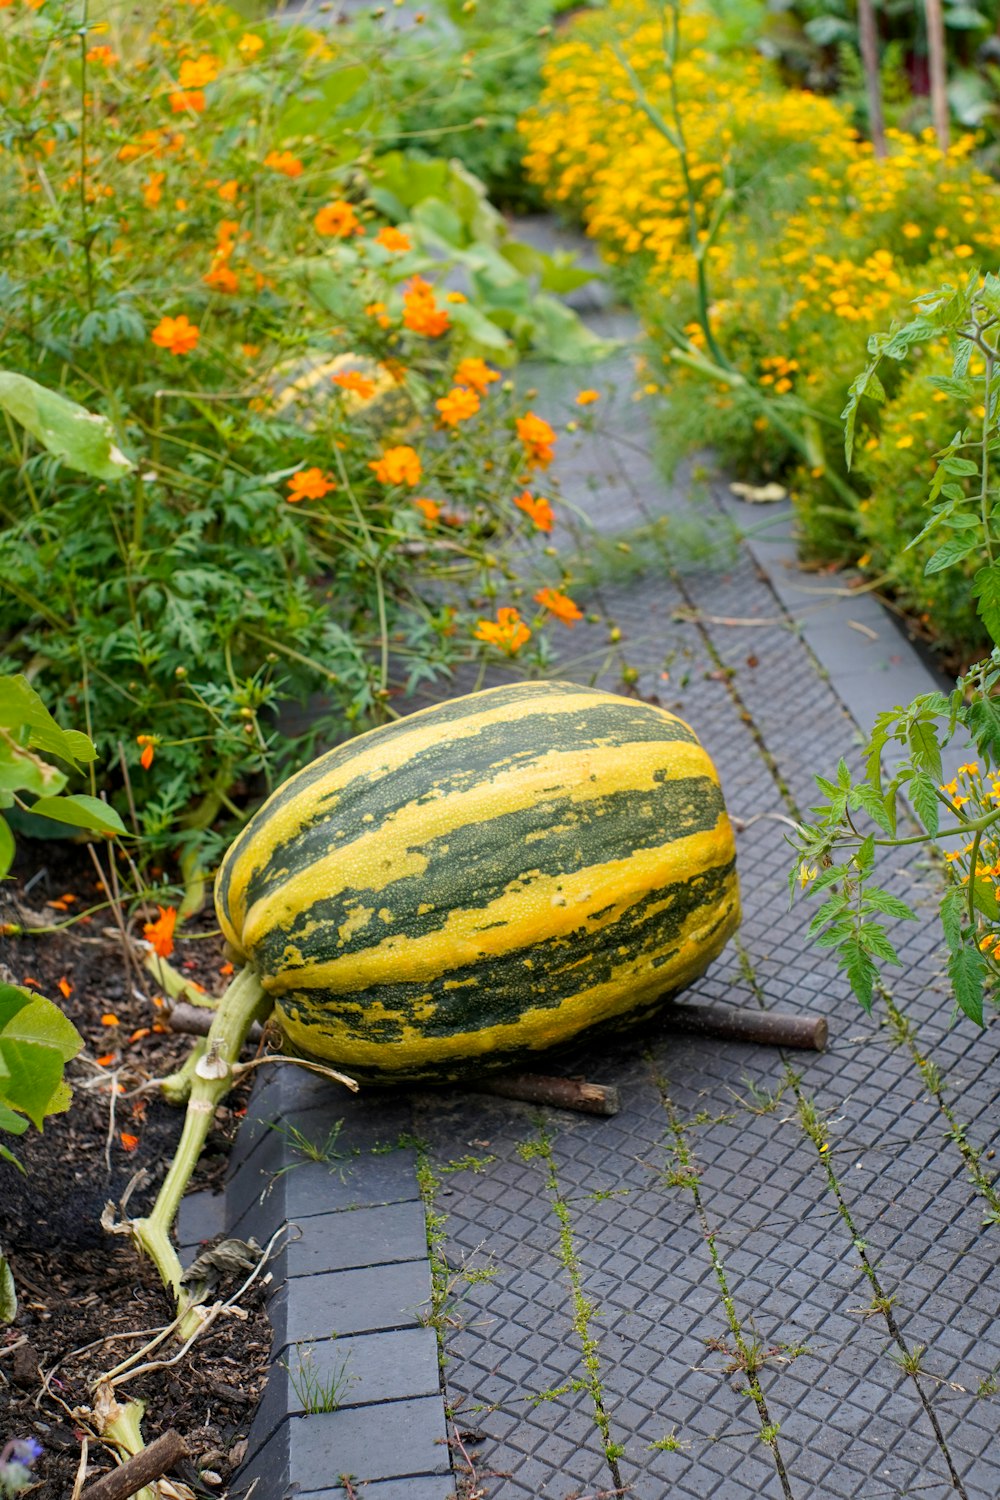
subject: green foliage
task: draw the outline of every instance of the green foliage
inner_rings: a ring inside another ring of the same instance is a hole
[[[8,873],[14,856],[14,838],[1,810],[14,807],[74,828],[112,836],[126,831],[117,813],[102,800],[82,794],[63,794],[68,776],[43,757],[55,756],[75,771],[95,760],[98,751],[84,733],[62,730],[24,676],[0,676],[0,879]]]
[[[20,1136],[31,1122],[41,1131],[46,1117],[67,1110],[70,1100],[70,1090],[63,1080],[63,1066],[76,1055],[83,1043],[76,1029],[51,1001],[14,986],[0,983],[0,1130]],[[6,1148],[0,1144],[0,1156],[9,1161],[16,1160]]]
[[[262,18],[252,29],[223,6],[138,10],[101,29],[82,26],[77,0],[51,0],[41,15],[24,6],[4,13],[0,34],[0,184],[12,209],[0,227],[6,371],[0,380],[0,673],[44,666],[42,692],[58,723],[86,722],[109,793],[143,838],[143,860],[179,856],[183,873],[214,853],[213,823],[233,815],[318,747],[396,715],[393,699],[446,681],[456,668],[496,654],[476,630],[512,598],[514,554],[525,595],[573,582],[513,497],[538,478],[516,426],[525,408],[494,368],[473,409],[449,422],[441,410],[468,358],[508,367],[524,352],[588,361],[608,352],[557,299],[582,273],[513,239],[481,183],[452,153],[450,134],[414,140],[403,116],[420,108],[395,66],[402,51],[446,71],[459,43],[438,30],[407,36],[370,18],[320,33]],[[541,606],[520,660],[535,673],[550,659]],[[326,710],[305,727],[290,705],[318,703]],[[77,822],[102,816],[94,804],[75,798]],[[410,459],[377,473],[387,451]]]
[[[927,576],[972,568],[977,611],[994,645],[991,653],[960,678],[952,694],[932,693],[878,715],[869,741],[863,776],[856,781],[842,760],[835,781],[816,778],[827,801],[812,809],[818,821],[800,828],[795,843],[798,864],[789,877],[825,898],[809,929],[821,945],[835,948],[859,1002],[870,1011],[881,965],[900,961],[875,913],[898,919],[917,917],[907,903],[871,883],[878,847],[952,843],[945,855],[950,878],[938,904],[950,982],[959,1010],[982,1026],[985,1000],[995,998],[1000,973],[1000,721],[1000,507],[993,473],[1000,444],[1000,357],[996,341],[1000,317],[1000,278],[972,271],[960,287],[944,286],[919,298],[915,318],[869,340],[870,364],[853,383],[844,415],[847,455],[851,458],[855,419],[862,400],[885,400],[878,372],[884,361],[906,361],[918,346],[945,340],[951,348],[951,374],[931,376],[936,388],[980,409],[979,427],[961,427],[938,453],[927,499],[929,514],[911,549],[932,536],[923,571]],[[975,751],[950,782],[942,784],[942,750],[948,743],[971,743]],[[883,766],[889,749],[897,757],[887,786]],[[912,813],[921,832],[903,833]],[[876,832],[864,834],[862,814],[876,825]]]

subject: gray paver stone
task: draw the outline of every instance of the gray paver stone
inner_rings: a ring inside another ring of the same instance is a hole
[[[421,1311],[430,1297],[430,1269],[425,1259],[391,1265],[318,1274],[303,1282],[286,1283],[271,1300],[269,1313],[274,1331],[273,1350],[279,1352],[290,1344],[345,1335],[421,1326]]]
[[[424,1209],[419,1200],[303,1217],[299,1225],[300,1237],[291,1239],[272,1264],[275,1289],[286,1280],[331,1271],[381,1265],[424,1258],[427,1250]]]
[[[293,1157],[291,1170],[280,1172],[289,1159],[283,1151],[266,1145],[236,1172],[227,1189],[233,1232],[245,1237],[252,1232],[262,1244],[281,1224],[320,1214],[387,1203],[419,1200],[414,1153],[409,1149],[358,1158],[344,1164],[307,1161],[296,1165]]]
[[[356,1487],[360,1500],[396,1500],[454,1500],[455,1489],[451,1476],[420,1476],[403,1479],[378,1482]],[[294,1500],[331,1500],[332,1496],[345,1494],[341,1486],[332,1489],[297,1494]]]

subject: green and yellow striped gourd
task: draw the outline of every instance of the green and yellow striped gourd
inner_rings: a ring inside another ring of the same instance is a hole
[[[739,902],[733,837],[714,766],[689,727],[670,713],[642,702],[567,683],[539,682],[500,687],[452,700],[356,738],[321,757],[281,786],[242,831],[222,862],[215,890],[219,920],[229,944],[258,972],[289,1045],[371,1083],[447,1079],[488,1068],[529,1065],[539,1051],[588,1031],[641,1016],[703,972],[739,924]]]

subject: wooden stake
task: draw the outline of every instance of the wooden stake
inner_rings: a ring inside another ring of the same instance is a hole
[[[745,1007],[708,1005],[688,1005],[676,1002],[665,1006],[660,1015],[663,1024],[671,1029],[726,1039],[743,1040],[768,1045],[824,1050],[828,1040],[828,1023],[824,1017],[802,1016]]]
[[[185,1441],[175,1430],[170,1429],[126,1461],[118,1468],[103,1476],[83,1492],[80,1500],[127,1500],[144,1487],[161,1478],[182,1458],[187,1456],[189,1451]]]
[[[885,159],[886,149],[882,104],[878,49],[878,35],[873,0],[858,0],[859,42],[865,77],[871,137],[875,158]]]
[[[207,1036],[214,1018],[214,1010],[182,1001],[177,1001],[166,1015],[167,1023],[172,1031],[186,1035]],[[251,1025],[246,1041],[256,1044],[262,1035],[262,1027],[256,1022]]]
[[[585,1113],[609,1116],[616,1114],[620,1108],[618,1090],[614,1087],[578,1080],[533,1074],[501,1074],[470,1085],[472,1091],[526,1102],[553,1106]]]
[[[947,91],[945,30],[941,0],[924,0],[927,35],[930,90],[933,123],[939,148],[943,152],[948,151],[950,121]]]

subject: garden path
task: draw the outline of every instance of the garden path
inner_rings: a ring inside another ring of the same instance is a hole
[[[298,1483],[300,1500],[341,1493],[344,1472],[367,1500],[445,1500],[445,1496],[561,1500],[625,1490],[639,1500],[880,1500],[906,1495],[994,1500],[1000,1486],[996,1438],[1000,1348],[994,1239],[1000,1199],[991,1186],[999,1032],[952,1021],[934,928],[934,871],[895,857],[887,884],[928,916],[900,927],[893,1016],[864,1017],[827,954],[808,945],[809,905],[788,906],[786,824],[812,802],[814,773],[852,756],[874,709],[931,686],[930,675],[889,617],[869,601],[791,568],[788,528],[772,508],[741,506],[696,467],[669,486],[653,464],[646,403],[635,399],[631,316],[591,298],[587,321],[627,341],[619,357],[594,370],[531,369],[541,413],[569,418],[581,382],[602,390],[592,429],[559,440],[562,493],[594,526],[568,526],[556,545],[586,547],[594,579],[590,599],[623,633],[610,649],[605,625],[575,628],[560,674],[621,690],[623,664],[638,671],[637,689],[687,718],[716,762],[736,826],[745,918],[740,935],[693,990],[693,999],[826,1015],[832,1042],[823,1055],[659,1033],[575,1054],[563,1068],[619,1087],[623,1110],[613,1119],[580,1118],[472,1094],[428,1092],[353,1104],[286,1075],[261,1089],[240,1140],[230,1201],[235,1230],[261,1233],[292,1217],[303,1231],[277,1268],[276,1351],[300,1381],[276,1368],[245,1471],[269,1500]],[[305,1160],[289,1138],[263,1128],[276,1110],[316,1140],[343,1119],[334,1149],[359,1153],[274,1174]],[[345,1366],[337,1411],[302,1416],[302,1364],[325,1373]],[[438,1389],[434,1335],[439,1339],[447,1426]]]

